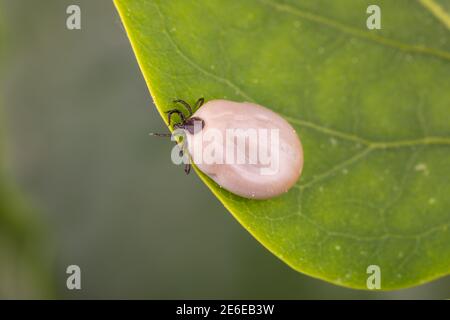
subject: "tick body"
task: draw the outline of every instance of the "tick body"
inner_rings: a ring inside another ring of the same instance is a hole
[[[187,119],[182,118],[182,123],[173,127],[184,131],[186,139],[185,148],[189,153],[191,161],[205,174],[223,188],[235,194],[246,198],[257,199],[266,199],[278,196],[288,191],[297,182],[303,167],[303,150],[297,134],[292,126],[284,119],[272,110],[256,104],[244,102],[242,103],[224,100],[211,100],[206,103]]]

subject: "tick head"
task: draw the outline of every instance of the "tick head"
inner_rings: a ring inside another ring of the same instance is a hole
[[[192,118],[188,118],[182,125],[182,128],[188,131],[192,135],[199,132],[203,129],[205,125],[205,121],[202,119],[198,117],[190,117]]]

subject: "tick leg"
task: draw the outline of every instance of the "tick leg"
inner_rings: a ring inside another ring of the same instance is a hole
[[[170,137],[173,135],[170,133],[149,133],[150,136],[165,137]]]
[[[189,112],[189,116],[191,116],[193,114],[191,106],[186,102],[185,101],[180,99],[177,99],[172,102],[177,103],[179,103],[183,105],[188,111]]]
[[[195,110],[196,110],[201,107],[204,103],[204,98],[202,97],[198,99],[195,105]]]
[[[184,114],[180,111],[176,109],[171,109],[173,110],[170,110],[166,112],[168,115],[168,120],[169,126],[171,123],[171,118],[173,114],[178,114],[182,121],[183,124],[185,122],[185,118]]]
[[[186,174],[186,175],[190,173],[191,167],[192,166],[188,163],[189,164],[185,164],[184,169],[184,170]]]

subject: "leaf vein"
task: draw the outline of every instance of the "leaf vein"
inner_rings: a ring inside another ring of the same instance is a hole
[[[154,2],[156,8],[159,15],[164,23],[164,28],[163,32],[166,36],[170,43],[173,47],[178,55],[190,65],[198,71],[205,75],[210,77],[221,83],[225,84],[233,89],[234,89],[235,93],[241,96],[246,99],[250,102],[254,101],[248,94],[244,92],[241,88],[231,81],[223,77],[221,77],[207,70],[184,53],[174,40],[168,30],[165,17],[160,10],[156,2]]]
[[[413,45],[366,32],[361,31],[352,27],[332,19],[315,13],[305,11],[286,4],[275,3],[271,1],[263,0],[257,0],[261,3],[271,7],[281,12],[285,12],[316,23],[327,26],[357,37],[363,39],[369,40],[373,42],[404,51],[417,54],[423,54],[432,56],[446,60],[450,60],[450,54],[449,52],[418,45]]]
[[[450,29],[450,15],[438,4],[433,0],[419,0],[420,3],[436,17],[439,21],[445,25],[447,29]]]

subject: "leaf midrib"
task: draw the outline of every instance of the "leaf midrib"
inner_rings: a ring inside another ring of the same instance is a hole
[[[450,137],[432,136],[425,136],[421,138],[417,139],[396,140],[392,141],[381,141],[369,140],[365,138],[355,135],[340,131],[320,125],[314,123],[309,121],[299,119],[285,115],[283,117],[292,123],[304,126],[310,128],[328,135],[340,138],[344,140],[352,141],[360,143],[366,145],[370,148],[375,149],[384,149],[405,147],[409,147],[419,145],[450,145]]]

